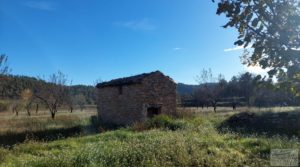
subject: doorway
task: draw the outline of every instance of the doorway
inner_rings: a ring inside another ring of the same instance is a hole
[[[147,110],[147,117],[150,118],[155,117],[153,116],[157,115],[161,114],[161,107],[155,107],[151,106],[153,107],[148,107]]]

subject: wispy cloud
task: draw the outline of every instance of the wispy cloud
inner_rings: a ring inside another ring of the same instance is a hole
[[[224,49],[224,52],[228,52],[240,50],[244,49],[244,47],[242,46],[237,46],[233,48],[230,48]]]
[[[46,1],[26,1],[24,5],[30,8],[41,10],[48,11],[54,11],[56,8],[56,4],[52,3],[54,2]]]
[[[182,50],[184,48],[176,47],[172,49],[175,51]]]
[[[146,18],[145,18],[138,20],[122,21],[116,22],[115,25],[122,27],[123,27],[134,30],[144,30],[149,31],[154,30],[158,27],[156,26],[158,25],[154,24],[153,20]]]

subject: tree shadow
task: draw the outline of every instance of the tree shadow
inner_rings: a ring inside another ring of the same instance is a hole
[[[9,148],[16,144],[21,143],[32,140],[37,141],[41,141],[45,142],[57,140],[70,137],[83,136],[91,134],[94,134],[99,132],[99,125],[97,117],[93,116],[90,118],[90,122],[89,124],[84,126],[82,125],[75,126],[71,127],[60,128],[50,129],[46,129],[37,131],[33,131],[15,132],[9,132],[1,134],[0,135],[0,146],[7,147]]]
[[[245,112],[239,113],[232,116],[223,122],[218,128],[222,132],[230,131],[239,133],[245,135],[253,135],[257,134],[259,135],[274,136],[276,135],[285,136],[289,138],[294,137],[300,137],[300,111],[291,111],[289,112],[261,112],[263,113]]]
[[[32,140],[35,141],[42,141],[44,142],[53,141],[70,137],[86,136],[87,135],[95,134],[111,130],[120,129],[118,128],[124,127],[123,126],[112,124],[103,124],[97,116],[92,116],[90,119],[90,124],[89,124],[85,126],[77,126],[65,128],[49,129],[47,129],[39,131],[27,131],[19,133],[12,132],[8,132],[4,134],[0,134],[0,146],[9,148],[16,144],[21,143]]]

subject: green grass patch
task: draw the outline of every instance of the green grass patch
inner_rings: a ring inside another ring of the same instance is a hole
[[[115,167],[138,166],[158,166],[156,167],[173,166],[269,166],[270,149],[287,148],[299,149],[300,145],[298,140],[277,136],[270,137],[263,135],[257,135],[251,134],[247,136],[234,132],[227,131],[220,133],[217,128],[232,115],[229,114],[203,114],[193,117],[176,119],[164,115],[155,117],[144,124],[150,130],[138,131],[131,127],[106,132],[101,134],[63,139],[51,142],[41,142],[29,141],[26,143],[15,145],[11,150],[0,148],[0,164],[3,166],[22,166],[51,167],[60,166],[65,167],[82,166],[102,167],[111,166]]]

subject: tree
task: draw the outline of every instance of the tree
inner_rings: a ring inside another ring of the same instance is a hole
[[[7,75],[10,71],[10,69],[7,64],[8,58],[6,55],[2,54],[1,56],[0,54],[0,75]]]
[[[8,57],[6,55],[2,54],[1,56],[0,54],[0,98],[2,97],[3,99],[5,88],[4,90],[5,84],[8,80],[7,76],[6,76],[10,71],[10,70],[7,64]],[[18,115],[18,112],[15,113]]]
[[[83,94],[79,94],[75,96],[74,95],[73,102],[74,104],[79,106],[79,107],[82,112],[85,107],[86,101],[86,100],[85,96]]]
[[[205,70],[207,69],[203,69],[200,75],[196,77],[196,79],[199,84],[200,88],[196,91],[197,96],[195,96],[201,100],[201,101],[205,100],[208,106],[209,102],[213,107],[214,108],[214,112],[216,112],[217,106],[218,101],[222,91],[225,89],[225,86],[227,83],[223,76],[223,75],[220,74],[217,79],[218,81],[218,83],[216,83],[216,79],[213,76],[211,69]]]
[[[24,90],[23,90],[21,94],[21,98],[23,103],[24,108],[25,108],[28,115],[29,116],[31,116],[31,110],[30,112],[33,102],[34,102],[34,98],[33,93],[30,89],[26,89]]]
[[[255,84],[255,76],[252,74],[248,72],[244,73],[239,76],[239,92],[241,97],[245,97],[245,98],[247,102],[248,108],[251,104],[251,98],[254,92]]]
[[[237,29],[239,33],[238,40],[233,44],[246,48],[250,47],[251,49],[245,52],[243,56],[244,60],[244,63],[250,66],[259,66],[265,69],[269,69],[268,73],[270,77],[276,76],[286,82],[289,87],[295,94],[300,96],[299,92],[300,88],[300,18],[300,4],[299,0],[219,0],[217,12],[218,15],[224,14],[229,20],[227,24],[223,26],[224,28],[233,27]]]
[[[44,83],[40,82],[39,89],[38,88],[34,94],[34,95],[43,102],[50,111],[52,119],[54,119],[56,114],[58,111],[59,107],[60,107],[67,101],[69,94],[68,89],[66,83],[67,85],[68,80],[66,75],[59,71],[59,72],[52,74],[49,78],[48,83]]]

